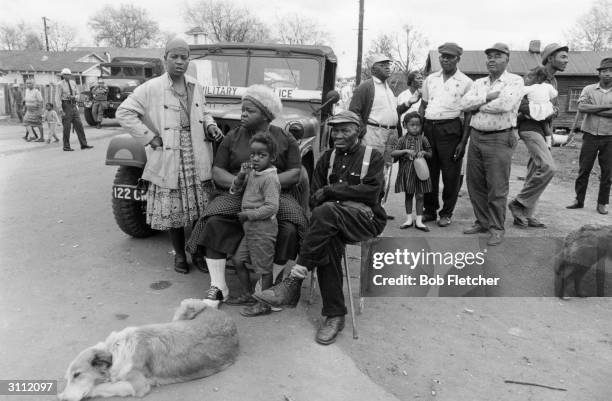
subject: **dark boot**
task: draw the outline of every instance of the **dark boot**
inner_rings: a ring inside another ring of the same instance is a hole
[[[299,300],[301,293],[301,287],[303,279],[295,277],[290,275],[290,276],[284,279],[281,283],[274,286],[257,294],[253,294],[253,297],[262,302],[271,306],[277,307],[284,306],[295,307]]]
[[[340,331],[342,331],[345,325],[345,316],[335,316],[333,317],[327,317],[325,321],[318,331],[316,335],[316,342],[323,345],[327,345],[331,344],[335,341],[337,336]]]

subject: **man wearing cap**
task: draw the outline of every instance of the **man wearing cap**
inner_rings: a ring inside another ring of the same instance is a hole
[[[90,149],[94,147],[89,145],[88,146],[82,123],[76,103],[79,93],[76,83],[71,78],[72,74],[69,68],[63,68],[60,74],[62,79],[56,86],[55,105],[62,118],[63,132],[63,151],[74,151],[70,146],[70,137],[71,127],[73,127],[77,134],[81,149]]]
[[[467,186],[476,219],[473,226],[464,231],[465,235],[489,231],[490,236],[486,244],[493,246],[500,244],[503,240],[511,163],[511,159],[517,140],[513,131],[516,126],[518,109],[523,93],[524,82],[521,77],[506,71],[510,55],[509,47],[503,43],[497,43],[485,50],[489,75],[474,82],[471,88],[461,100],[461,107],[464,112],[471,112],[467,169]]]
[[[311,200],[312,214],[307,232],[303,241],[297,263],[292,269],[290,274],[282,283],[253,296],[259,300],[272,306],[295,305],[300,296],[301,284],[307,273],[316,267],[323,305],[322,314],[327,317],[316,336],[316,342],[325,345],[333,343],[337,335],[343,328],[347,311],[344,300],[342,284],[343,276],[341,259],[346,242],[361,242],[376,236],[382,232],[386,223],[386,214],[380,203],[384,183],[383,170],[384,163],[382,155],[375,149],[361,145],[362,122],[360,116],[350,111],[343,111],[328,120],[335,149],[327,150],[317,162],[311,186]]]
[[[108,90],[105,84],[104,80],[100,77],[97,82],[96,86],[92,88],[91,93],[93,100],[92,108],[92,112],[93,116],[97,123],[97,128],[100,130],[104,112],[108,104],[107,102]]]
[[[456,68],[464,49],[455,43],[448,42],[438,47],[441,70],[430,74],[423,83],[422,100],[419,112],[425,118],[424,133],[432,147],[432,157],[429,162],[430,174],[432,181],[432,192],[424,194],[424,221],[435,221],[440,207],[439,200],[439,178],[442,173],[443,191],[442,196],[443,206],[439,213],[438,226],[445,227],[450,225],[453,212],[457,201],[461,183],[461,167],[469,132],[469,119],[465,125],[465,130],[460,118],[462,114],[460,102],[462,98],[472,86],[472,80]]]
[[[586,116],[582,124],[583,140],[579,160],[579,170],[575,185],[576,198],[573,204],[566,207],[569,209],[583,208],[589,177],[596,158],[598,158],[601,172],[597,204],[596,210],[603,215],[608,214],[608,208],[610,192],[612,181],[612,58],[604,58],[597,69],[599,74],[599,82],[585,87],[578,100],[578,110]]]
[[[543,228],[547,226],[533,216],[538,200],[554,176],[555,166],[551,151],[552,141],[551,136],[546,136],[544,128],[540,122],[528,118],[530,112],[528,99],[525,95],[520,104],[518,117],[519,137],[524,141],[530,156],[527,166],[527,173],[525,181],[520,193],[507,205],[514,218],[514,225],[523,228],[529,227],[538,228]],[[554,75],[560,71],[564,71],[569,60],[568,55],[568,47],[553,43],[544,48],[542,52],[542,64],[546,72],[547,82],[557,89],[557,81]],[[553,100],[554,107],[557,111],[558,97]]]

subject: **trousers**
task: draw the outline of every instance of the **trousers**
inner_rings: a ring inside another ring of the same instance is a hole
[[[590,174],[596,158],[598,158],[601,172],[598,196],[598,204],[608,205],[609,201],[610,192],[612,181],[612,136],[593,135],[585,132],[583,135],[583,141],[581,151],[579,157],[579,172],[575,184],[576,199],[580,203],[584,203]]]
[[[70,148],[70,135],[71,127],[74,126],[81,148],[87,146],[87,142],[82,124],[78,110],[75,104],[68,102],[62,102],[62,109],[64,113],[62,117],[63,131],[63,148]]]

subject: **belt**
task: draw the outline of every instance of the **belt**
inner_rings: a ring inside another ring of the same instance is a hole
[[[65,99],[61,100],[62,102],[63,103],[76,103],[76,99]]]
[[[388,129],[397,129],[397,125],[389,125],[389,126],[376,123],[367,122],[367,125],[369,125],[381,128]]]
[[[426,119],[426,123],[430,123],[434,125],[440,125],[448,123],[454,122],[457,120],[459,120],[459,117],[455,117],[457,118],[447,119],[440,119],[436,120]]]
[[[477,129],[472,127],[472,128],[481,133],[486,135],[487,134],[491,134],[502,133],[506,132],[511,131],[514,127],[507,128],[505,129],[490,131],[485,131]]]

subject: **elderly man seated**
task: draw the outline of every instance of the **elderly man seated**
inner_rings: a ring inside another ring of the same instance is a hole
[[[296,305],[299,299],[302,281],[310,270],[318,267],[318,277],[323,303],[322,315],[327,317],[316,336],[316,342],[326,345],[333,343],[337,335],[343,328],[347,311],[344,300],[343,289],[343,276],[341,260],[345,243],[364,241],[380,234],[384,229],[386,222],[386,214],[380,203],[384,182],[383,172],[384,162],[382,156],[377,150],[361,145],[361,137],[364,132],[360,117],[351,111],[344,111],[330,118],[331,135],[335,148],[324,153],[317,163],[313,176],[311,187],[311,200],[312,214],[307,232],[303,241],[297,263],[292,269],[290,274],[282,283],[253,296],[258,300],[271,306]]]

